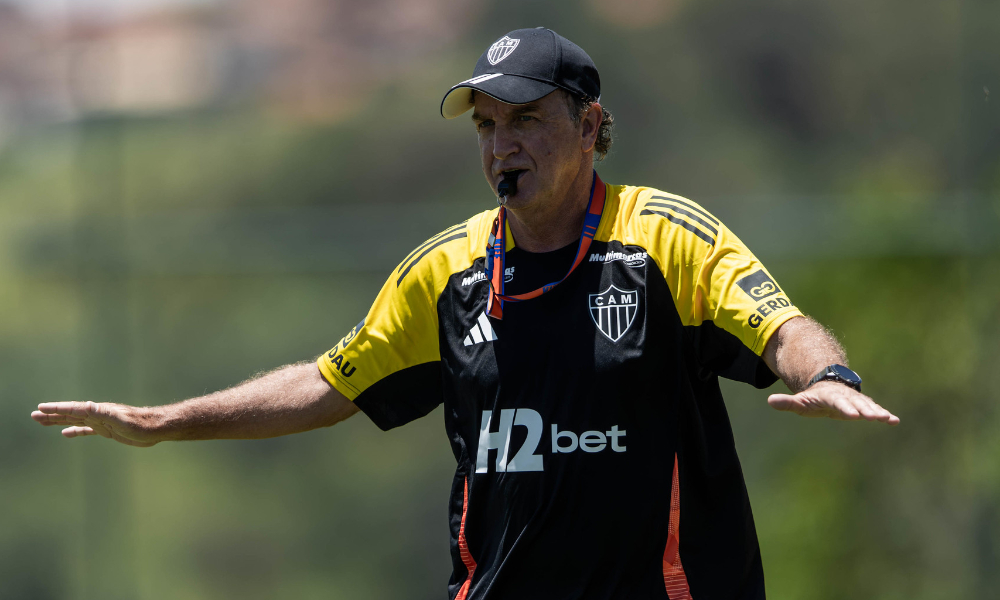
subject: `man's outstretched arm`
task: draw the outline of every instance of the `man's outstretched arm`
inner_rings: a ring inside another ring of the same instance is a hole
[[[794,394],[773,394],[768,399],[769,405],[778,410],[789,411],[805,416],[824,417],[849,420],[866,419],[870,421],[879,421],[894,425],[899,423],[899,418],[883,408],[867,396],[844,384],[830,381],[821,381],[807,388],[808,382],[828,365],[838,364],[847,366],[847,360],[843,349],[834,337],[815,320],[805,317],[795,317],[782,324],[769,340],[762,356],[770,369],[784,381]]]
[[[100,435],[129,445],[147,447],[162,441],[220,439],[254,439],[275,437],[332,425],[355,414],[359,409],[325,380],[314,362],[304,362],[283,367],[222,391],[164,406],[140,407],[110,403],[78,402],[42,403],[31,415],[34,420],[46,426],[66,426],[61,433],[68,438],[92,435]]]

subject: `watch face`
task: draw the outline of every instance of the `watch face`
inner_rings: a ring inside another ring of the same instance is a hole
[[[860,385],[862,381],[860,377],[853,370],[841,365],[832,365],[831,369],[834,373],[845,381],[852,384]]]

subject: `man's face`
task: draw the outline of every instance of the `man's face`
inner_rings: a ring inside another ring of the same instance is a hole
[[[568,99],[564,92],[557,90],[532,103],[515,105],[504,103],[482,93],[476,93],[473,118],[478,134],[483,171],[494,192],[507,171],[517,171],[517,193],[508,200],[508,208],[523,208],[566,193],[585,164],[584,153],[585,146],[580,125],[570,114]]]

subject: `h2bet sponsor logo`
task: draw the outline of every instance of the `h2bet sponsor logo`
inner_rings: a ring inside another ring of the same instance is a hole
[[[357,367],[351,366],[350,361],[345,361],[342,351],[346,349],[350,342],[359,334],[365,323],[363,318],[344,338],[327,353],[327,357],[329,362],[334,369],[346,378],[352,377]]]
[[[544,428],[543,420],[538,412],[531,409],[500,409],[497,432],[492,431],[492,411],[483,411],[477,455],[476,473],[488,473],[491,451],[496,451],[495,472],[518,472],[543,471],[543,455],[537,453]],[[558,424],[552,424],[550,428],[551,438],[551,453],[570,453],[580,450],[586,453],[602,452],[609,447],[612,452],[626,452],[626,447],[620,441],[627,434],[616,425],[608,431],[586,431],[578,435],[571,431],[560,431]],[[514,427],[523,427],[527,429],[525,441],[511,458],[511,438]]]

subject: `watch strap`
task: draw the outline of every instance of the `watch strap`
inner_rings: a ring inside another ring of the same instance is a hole
[[[807,388],[821,381],[833,381],[841,383],[861,392],[861,378],[856,373],[845,366],[837,364],[827,366],[810,380],[805,388]]]

